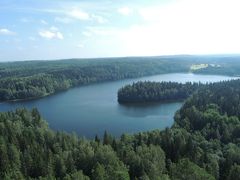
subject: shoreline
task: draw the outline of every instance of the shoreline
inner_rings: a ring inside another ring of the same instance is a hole
[[[215,74],[210,74],[194,72],[176,72],[172,73],[166,73],[152,74],[144,76],[135,77],[131,78],[127,78],[107,81],[96,82],[90,83],[74,86],[70,86],[69,88],[62,90],[56,91],[52,93],[49,93],[45,95],[37,97],[33,97],[21,99],[16,99],[0,101],[0,104],[3,103],[19,102],[24,101],[28,101],[40,99],[54,95],[59,94],[57,93],[65,92],[71,89],[80,87],[85,86],[96,84],[99,84],[109,82],[114,82],[124,80],[140,78],[144,77],[148,77],[160,75],[167,74],[181,73],[183,74],[187,73],[199,75],[206,75],[219,76],[223,76],[232,77],[238,79],[240,78],[240,75],[237,76],[233,75]],[[121,103],[118,101],[119,104],[125,104],[142,103],[154,103],[154,101],[149,101],[131,102],[121,102]],[[156,103],[161,103],[160,101],[156,101]],[[169,101],[165,101],[163,103],[167,102]],[[177,101],[172,101],[175,102]]]

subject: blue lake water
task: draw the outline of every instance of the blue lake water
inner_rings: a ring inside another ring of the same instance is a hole
[[[189,73],[184,74],[176,73],[174,74],[165,74],[117,81],[95,84],[74,88],[73,89],[40,99],[28,101],[12,102],[5,102],[0,104],[0,111],[4,111],[13,110],[19,107],[24,107],[28,108],[37,107],[46,121],[48,122],[50,127],[55,130],[61,130],[69,132],[75,131],[79,135],[91,138],[97,134],[102,135],[105,130],[106,130],[113,135],[118,136],[124,133],[135,133],[141,131],[145,131],[157,129],[163,129],[172,125],[174,113],[180,108],[182,104],[181,102],[171,103],[165,103],[163,104],[159,103],[139,105],[120,105],[117,101],[117,93],[118,89],[125,85],[133,82],[146,80],[151,81],[160,81],[189,82],[214,82],[232,79],[235,77],[208,75],[197,75]]]

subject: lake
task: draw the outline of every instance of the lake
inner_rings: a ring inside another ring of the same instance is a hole
[[[19,107],[24,107],[28,108],[37,107],[44,118],[48,122],[50,127],[55,130],[61,130],[69,132],[75,132],[80,135],[88,138],[92,138],[97,134],[101,136],[105,130],[115,136],[119,136],[123,133],[133,133],[157,129],[163,129],[172,125],[174,113],[181,107],[182,102],[168,103],[153,103],[155,104],[121,105],[117,103],[117,93],[118,89],[125,85],[133,82],[146,80],[151,81],[160,81],[189,82],[200,82],[204,83],[209,82],[214,82],[232,79],[236,79],[234,77],[210,75],[199,75],[188,73],[176,73],[174,74],[166,74],[116,81],[89,85],[70,89],[70,90],[40,99],[28,101],[14,102],[5,102],[0,104],[0,111],[4,111],[13,110]]]

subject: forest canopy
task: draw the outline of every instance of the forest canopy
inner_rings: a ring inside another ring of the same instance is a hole
[[[167,73],[186,73],[190,72],[194,73],[211,74],[218,74],[234,76],[239,76],[240,68],[238,61],[239,57],[237,56],[169,56],[153,57],[109,58],[87,59],[73,59],[49,61],[34,61],[10,62],[0,63],[0,101],[4,101],[37,98],[53,94],[60,91],[66,90],[72,87],[107,81],[113,81],[121,79],[132,78]],[[192,68],[194,67],[198,67],[204,63],[204,68]]]
[[[122,79],[139,77],[149,75],[178,72],[187,72],[190,66],[190,62],[187,61],[180,64],[176,67],[173,64],[178,62],[176,60],[168,61],[166,59],[152,58],[114,58],[110,59],[97,59],[79,60],[75,59],[69,60],[47,61],[32,61],[5,63],[0,63],[0,101],[26,99],[37,98],[53,94],[60,91],[66,90],[72,87],[94,83],[117,80]]]
[[[123,87],[118,90],[118,102],[121,103],[134,103],[155,102],[175,101],[179,101],[184,100],[187,98],[192,94],[198,89],[204,86],[203,84],[199,83],[194,83],[188,82],[184,84],[175,82],[162,82],[140,81],[135,83],[131,85],[127,85]]]
[[[29,179],[33,178],[44,179],[110,179],[182,179],[194,179],[198,180],[207,179],[218,179],[222,180],[227,179],[239,179],[240,165],[240,119],[240,80],[229,81],[209,84],[200,89],[187,99],[182,107],[175,115],[175,122],[173,126],[161,131],[157,130],[148,132],[143,132],[131,135],[123,134],[120,138],[116,138],[105,132],[103,138],[96,136],[94,140],[88,140],[79,137],[75,134],[69,134],[62,132],[55,132],[51,130],[41,116],[37,109],[28,110],[24,109],[18,109],[14,112],[10,112],[0,113],[0,179]]]

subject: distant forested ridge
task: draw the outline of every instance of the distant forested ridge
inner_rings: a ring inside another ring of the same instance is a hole
[[[238,79],[229,81],[209,84],[200,89],[187,99],[182,107],[175,115],[175,122],[172,128],[167,128],[161,131],[157,130],[148,132],[143,132],[132,135],[123,134],[118,140],[105,132],[102,141],[97,135],[93,141],[77,137],[75,134],[69,134],[50,130],[36,108],[30,111],[23,109],[19,109],[13,112],[0,113],[0,179],[65,179],[90,179],[97,180],[101,179],[105,180],[150,179],[177,179],[184,180],[188,179],[201,180],[211,180],[215,179],[224,180],[240,180],[240,81]]]
[[[32,61],[14,62],[0,63],[0,101],[37,98],[48,95],[77,86],[82,85],[107,81],[112,81],[122,79],[139,77],[143,76],[167,73],[175,73],[188,72],[208,74],[219,74],[235,76],[239,75],[240,69],[239,56],[182,56],[143,57],[119,58],[80,59],[75,59],[51,61]]]
[[[203,86],[203,84],[199,83],[194,83],[188,82],[184,84],[175,82],[160,82],[140,81],[129,85],[127,85],[119,89],[118,94],[118,102],[121,103],[135,103],[154,102],[175,101],[184,100],[190,96],[194,92],[199,88]]]
[[[107,81],[111,81],[128,78],[132,78],[149,75],[165,73],[182,72],[187,72],[192,64],[188,61],[179,63],[179,61],[174,59],[170,61],[168,59],[160,58],[156,58],[120,58],[79,60],[75,59],[69,60],[47,61],[34,61],[18,62],[0,63],[0,101],[36,98],[44,96],[67,89],[71,87],[93,83]]]

